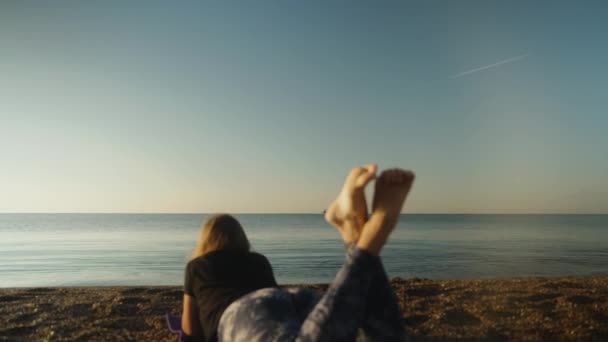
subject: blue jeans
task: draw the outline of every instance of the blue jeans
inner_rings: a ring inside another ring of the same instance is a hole
[[[239,299],[230,305],[222,315],[218,329],[218,339],[222,341],[355,341],[360,327],[365,339],[375,341],[405,341],[406,337],[402,315],[395,295],[379,257],[370,254],[353,246],[347,246],[346,261],[327,291],[323,296],[313,289],[289,289],[269,288],[258,290]]]

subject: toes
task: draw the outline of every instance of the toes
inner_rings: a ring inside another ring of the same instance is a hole
[[[400,173],[398,169],[391,169],[390,171],[390,175],[389,179],[392,184],[396,184],[399,183],[400,179]]]
[[[375,164],[369,164],[361,167],[363,171],[357,178],[355,182],[355,186],[360,187],[365,187],[370,181],[376,177],[377,165]]]
[[[389,183],[390,181],[390,174],[391,174],[390,170],[384,170],[377,179],[376,184],[383,183]]]
[[[404,180],[402,181],[405,183],[412,183],[415,178],[415,173],[410,170],[404,170],[403,173]]]
[[[376,177],[377,165],[375,164],[367,164],[362,166],[356,167],[352,169],[346,179],[346,184],[357,187],[362,187],[366,185],[371,180]]]
[[[390,184],[394,184],[398,182],[399,176],[398,170],[396,169],[388,169],[384,171],[383,172],[381,176],[381,177],[384,182]]]
[[[382,172],[378,178],[378,181],[390,184],[397,185],[411,183],[415,177],[413,171],[394,168],[395,169],[389,169]]]
[[[399,169],[398,171],[397,169],[398,175],[398,183],[401,184],[407,184],[412,182],[414,178],[415,177],[413,172],[409,170],[403,170]]]
[[[364,171],[370,172],[368,173],[373,173],[375,174],[377,170],[377,164],[371,163],[372,164],[367,164],[360,167],[366,170]]]

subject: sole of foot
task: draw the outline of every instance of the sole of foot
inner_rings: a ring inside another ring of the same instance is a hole
[[[369,219],[364,226],[359,240],[357,246],[377,256],[398,222],[402,207],[415,179],[414,173],[408,170],[396,169],[390,169],[382,172],[376,181],[374,197],[372,207],[372,213]]]

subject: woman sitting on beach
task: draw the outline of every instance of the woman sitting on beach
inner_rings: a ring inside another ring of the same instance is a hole
[[[244,341],[279,341],[302,340],[310,341],[355,340],[360,327],[366,338],[372,340],[405,340],[404,322],[394,293],[380,259],[378,255],[398,221],[402,206],[415,178],[411,172],[398,169],[384,171],[377,179],[372,207],[372,214],[368,219],[364,188],[376,175],[376,165],[367,165],[353,169],[347,177],[343,189],[325,213],[325,219],[339,231],[346,245],[346,261],[323,296],[311,289],[282,289],[277,287],[269,265],[265,258],[258,254],[247,254],[249,243],[241,251],[250,266],[233,266],[240,270],[249,267],[247,274],[256,280],[241,278],[237,282],[231,268],[227,267],[220,270],[212,260],[213,253],[203,255],[191,261],[187,266],[182,325],[183,332],[199,340]],[[207,223],[203,229],[201,239],[204,243],[207,227],[225,227],[216,223]],[[213,310],[206,308],[208,302],[215,303]],[[233,265],[239,265],[241,261],[235,261]],[[241,292],[243,297],[234,297]],[[242,238],[246,239],[243,231]]]

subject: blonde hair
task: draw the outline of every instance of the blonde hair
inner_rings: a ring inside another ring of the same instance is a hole
[[[201,256],[207,253],[219,250],[250,251],[250,244],[244,231],[241,225],[233,216],[226,214],[216,214],[209,218],[202,228],[200,234],[196,247],[193,253],[193,258]]]

